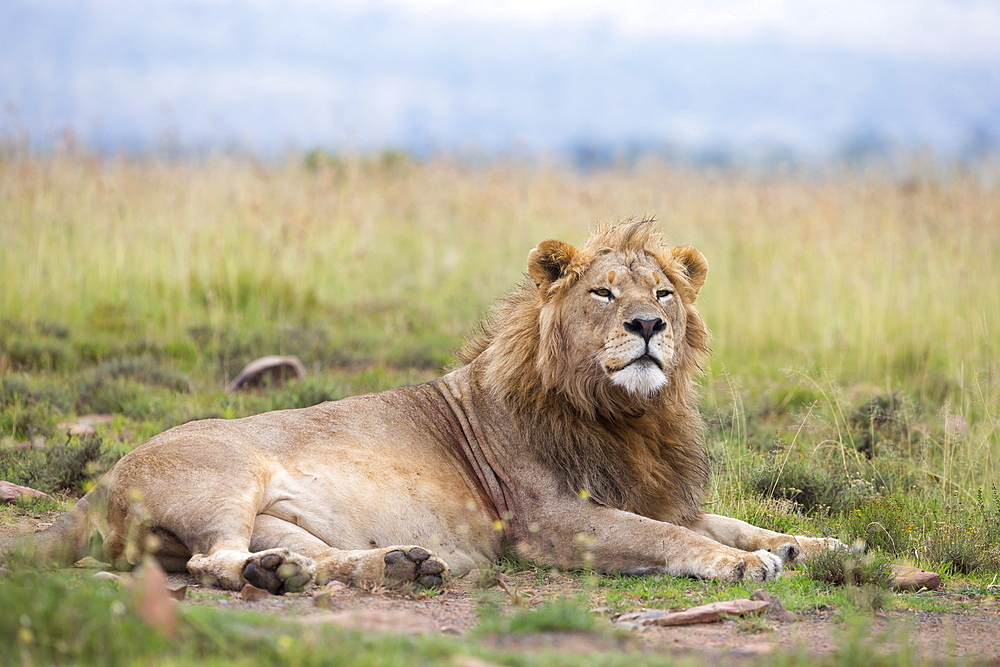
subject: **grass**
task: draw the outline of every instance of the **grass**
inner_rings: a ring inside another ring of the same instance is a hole
[[[196,418],[242,416],[266,410],[297,407],[436,377],[491,302],[521,279],[528,250],[546,237],[581,243],[595,221],[658,214],[668,243],[699,246],[711,268],[698,304],[715,337],[702,391],[713,470],[708,509],[783,531],[865,541],[875,558],[904,560],[988,587],[1000,570],[1000,498],[992,485],[1000,476],[1000,179],[993,163],[955,170],[916,162],[906,173],[826,171],[761,174],[691,170],[657,163],[583,174],[547,164],[497,164],[473,167],[446,159],[422,161],[314,155],[274,165],[220,157],[197,161],[99,159],[82,153],[42,157],[0,151],[0,478],[77,495],[120,456],[162,429]],[[588,585],[610,607],[690,605],[749,594],[741,588],[645,577],[607,578]],[[869,614],[884,601],[876,594],[799,576],[771,588],[793,612],[830,606]],[[223,388],[245,363],[264,354],[297,354],[311,372],[305,380],[259,393],[225,395]],[[163,661],[238,661],[204,648],[193,619],[183,648],[149,649]],[[573,626],[582,605],[557,601],[552,608],[523,610],[524,622]],[[203,622],[231,626],[219,645],[239,656],[255,622],[221,616]],[[64,425],[89,412],[114,414],[95,437],[68,436]],[[85,647],[58,655],[55,638],[28,654],[32,661],[89,662]],[[23,649],[17,624],[0,632],[10,651]],[[420,655],[456,656],[449,644],[429,642]],[[65,582],[64,604],[80,589],[109,605],[100,593]],[[273,655],[278,630],[267,630],[267,646],[252,648]],[[493,619],[502,633],[513,632],[514,616]],[[113,625],[103,606],[93,614]]]

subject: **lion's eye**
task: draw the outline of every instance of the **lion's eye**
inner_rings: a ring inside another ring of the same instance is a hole
[[[605,299],[612,299],[614,295],[613,295],[612,291],[606,288],[593,288],[589,291],[596,296]]]
[[[658,299],[663,299],[671,296],[675,293],[672,290],[665,289],[661,290],[657,290],[656,295]]]

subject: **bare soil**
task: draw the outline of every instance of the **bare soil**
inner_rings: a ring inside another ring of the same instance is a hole
[[[751,624],[737,620],[677,627],[658,627],[603,633],[565,633],[478,635],[476,640],[506,651],[558,650],[563,652],[630,651],[666,653],[673,657],[725,664],[756,662],[777,651],[798,651],[815,657],[835,653],[845,626],[834,609],[820,609],[798,614],[798,621]],[[375,632],[418,633],[466,636],[479,622],[477,610],[484,592],[468,577],[457,579],[441,591],[411,595],[378,588],[367,590],[348,587],[337,583],[306,592],[246,601],[240,593],[204,586],[189,575],[170,574],[171,584],[188,586],[183,604],[236,608],[300,619],[303,624],[329,624]],[[872,616],[868,646],[877,646],[886,651],[899,649],[904,641],[916,659],[935,662],[953,660],[977,663],[1000,663],[1000,597],[974,599],[964,596],[956,583],[934,594],[962,606],[963,612],[887,611]],[[506,575],[505,582],[511,594],[491,590],[504,606],[533,606],[546,599],[578,594],[583,586],[578,580],[553,571],[541,577],[535,570]],[[0,522],[0,538],[42,529],[59,513],[34,514],[17,511]],[[612,618],[598,596],[591,599],[595,614]]]

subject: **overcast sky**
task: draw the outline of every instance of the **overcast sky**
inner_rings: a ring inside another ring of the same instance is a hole
[[[381,0],[377,3],[349,0],[345,3],[360,8],[377,4],[403,11],[419,20],[431,22],[472,22],[482,24],[529,24],[559,30],[586,29],[600,22],[625,37],[689,38],[726,43],[772,39],[795,45],[842,48],[859,52],[994,62],[1000,62],[1000,3],[996,0],[571,0],[503,0],[495,2],[471,2],[464,0]],[[323,6],[322,0],[298,0],[308,5]]]
[[[0,132],[24,131],[42,146],[69,126],[86,141],[106,149],[141,149],[168,134],[191,145],[236,144],[268,150],[286,146],[454,148],[471,145],[494,150],[513,145],[550,150],[581,143],[665,143],[702,149],[780,147],[817,154],[848,143],[898,142],[912,148],[927,145],[946,153],[966,150],[971,142],[1000,143],[1000,0],[708,0],[692,2],[649,0],[513,0],[494,2],[451,0],[156,0],[0,0],[0,127]]]

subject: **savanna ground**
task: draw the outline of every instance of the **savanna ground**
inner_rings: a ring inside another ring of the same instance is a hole
[[[87,489],[99,473],[151,435],[194,418],[243,416],[265,410],[300,406],[436,377],[492,300],[520,281],[528,250],[545,237],[582,243],[594,222],[656,214],[669,244],[694,244],[709,258],[709,278],[698,303],[715,337],[702,391],[713,469],[709,508],[773,529],[866,543],[869,555],[836,558],[767,586],[800,620],[790,624],[757,617],[705,626],[628,631],[611,626],[610,615],[638,608],[674,609],[748,596],[750,588],[665,577],[600,577],[586,572],[552,573],[509,561],[438,592],[416,596],[342,589],[253,602],[192,582],[171,630],[141,620],[135,589],[95,579],[82,567],[58,572],[17,566],[0,579],[0,663],[253,663],[652,664],[723,662],[870,664],[1000,660],[994,629],[1000,626],[1000,333],[1000,169],[994,163],[960,168],[918,162],[905,168],[766,173],[694,170],[651,162],[583,174],[553,165],[416,162],[398,154],[344,159],[315,154],[275,164],[221,157],[197,161],[102,159],[78,152],[39,157],[8,146],[0,157],[0,478],[52,493],[58,500],[0,507],[0,536],[37,529]],[[266,354],[296,354],[311,371],[305,381],[229,396],[222,389],[247,361]],[[943,573],[941,592],[893,593],[885,588],[888,563],[906,563]],[[69,436],[65,425],[86,414],[113,415],[93,436]],[[349,630],[327,622],[334,613],[353,610],[379,611]],[[377,633],[378,624],[425,633]]]

